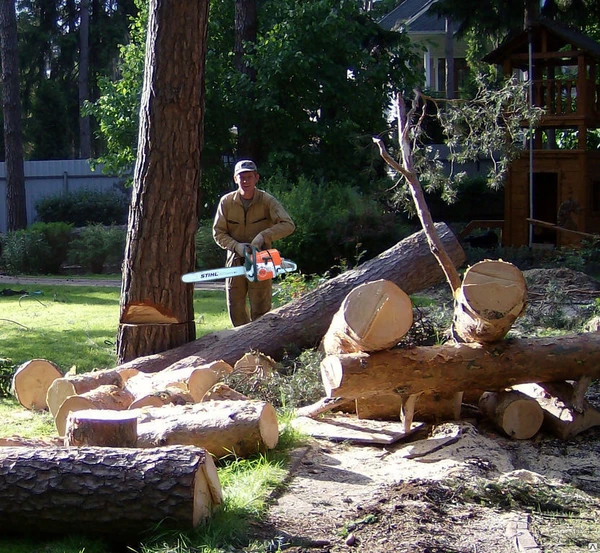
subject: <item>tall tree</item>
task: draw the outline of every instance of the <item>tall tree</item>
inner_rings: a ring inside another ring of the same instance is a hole
[[[203,139],[204,77],[209,0],[150,0],[136,167],[134,173],[134,186],[129,218],[123,275],[120,322],[117,343],[119,362],[172,348],[195,339],[195,325],[193,313],[193,286],[182,283],[181,276],[195,267],[195,236],[198,220],[200,160]]]
[[[79,68],[78,77],[79,103],[79,107],[81,113],[89,98],[89,0],[80,0],[80,30]],[[79,150],[80,158],[88,160],[91,156],[91,136],[90,117],[88,114],[80,113],[79,119]]]
[[[7,184],[7,229],[11,231],[25,228],[27,223],[22,134],[21,117],[21,107],[19,93],[19,81],[17,39],[17,26],[15,0],[0,0],[0,47],[2,66],[2,88],[4,123],[4,134]]]
[[[248,80],[248,101],[244,107],[238,111],[237,118],[238,141],[237,146],[237,158],[244,158],[257,159],[259,154],[259,145],[256,132],[253,132],[252,119],[252,112],[254,104],[254,85],[256,78],[256,73],[249,60],[246,50],[256,44],[258,27],[257,16],[257,0],[235,0],[235,27],[234,58],[235,68],[242,76]]]

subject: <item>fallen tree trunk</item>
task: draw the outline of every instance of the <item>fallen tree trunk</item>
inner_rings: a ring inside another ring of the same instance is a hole
[[[15,533],[86,533],[128,537],[137,536],[158,526],[162,529],[190,530],[210,517],[215,507],[222,502],[222,492],[215,465],[210,455],[200,447],[176,447],[145,449],[85,447],[81,448],[34,448],[14,447],[0,448],[0,521],[0,531],[4,534]]]
[[[600,376],[600,332],[545,338],[512,339],[490,344],[462,344],[448,343],[438,346],[421,346],[409,349],[394,349],[371,354],[359,353],[325,357],[321,364],[322,380],[328,397],[361,398],[392,391],[404,395],[416,394],[424,391],[436,391],[442,393],[459,392],[466,389],[479,389],[483,386],[490,391],[497,391],[513,385],[530,382],[547,382]]]
[[[316,347],[324,336],[334,314],[339,308],[345,296],[354,288],[364,283],[380,279],[389,280],[397,285],[409,295],[438,283],[445,275],[431,252],[424,232],[420,231],[408,237],[378,256],[362,264],[356,269],[342,274],[324,283],[316,289],[246,325],[233,329],[207,335],[194,341],[164,352],[139,358],[124,364],[119,368],[134,368],[144,372],[157,372],[170,367],[174,369],[194,364],[200,364],[220,359],[232,365],[252,348],[277,359],[291,343],[297,349]],[[460,266],[465,261],[465,255],[457,239],[444,223],[437,223],[436,228],[445,249],[455,266]]]
[[[191,405],[144,409],[132,411],[138,414],[138,447],[161,447],[167,445],[194,445],[205,449],[217,459],[233,455],[243,458],[273,448],[277,445],[279,434],[276,412],[271,403],[249,400],[247,401],[209,401]]]

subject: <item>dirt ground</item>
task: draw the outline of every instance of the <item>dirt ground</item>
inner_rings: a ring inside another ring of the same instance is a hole
[[[600,550],[600,498],[600,428],[592,428],[569,440],[560,440],[542,430],[533,439],[517,441],[505,437],[480,415],[475,406],[464,405],[461,420],[431,425],[392,446],[356,445],[311,438],[310,443],[294,452],[286,489],[274,497],[266,519],[253,528],[256,545],[245,551],[333,552],[404,553],[495,553],[522,552],[567,553]],[[581,273],[561,269],[552,271],[538,270],[526,272],[530,301],[525,315],[511,332],[515,335],[532,335],[544,318],[567,321],[591,318],[593,299],[600,296],[599,283]],[[600,409],[600,387],[595,382],[586,395],[590,403]],[[442,287],[428,292],[443,302],[450,301]]]

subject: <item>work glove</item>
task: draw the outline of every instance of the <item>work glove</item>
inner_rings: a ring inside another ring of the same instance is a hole
[[[255,247],[259,250],[263,248],[265,241],[264,237],[262,233],[258,233],[252,241],[250,245]]]
[[[234,248],[235,253],[240,257],[244,258],[246,250],[250,248],[250,245],[246,243],[237,243],[235,247]]]

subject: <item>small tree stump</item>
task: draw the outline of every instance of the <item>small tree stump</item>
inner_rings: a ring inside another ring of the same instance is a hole
[[[64,445],[71,446],[133,447],[137,445],[137,415],[128,411],[122,411],[89,409],[69,413],[66,422]]]
[[[510,329],[515,320],[523,313],[526,305],[527,289],[525,280],[520,270],[509,262],[491,260],[484,260],[470,267],[465,273],[462,284],[456,294],[453,327],[455,333],[465,342],[491,343],[501,340]]]
[[[34,359],[24,363],[18,367],[12,379],[11,391],[22,406],[28,409],[35,410],[44,410],[48,408],[46,397],[48,389],[53,382],[63,376],[57,366],[52,362],[42,359]]]
[[[519,391],[513,390],[504,392],[484,392],[479,401],[479,408],[495,425],[510,437],[516,439],[528,439],[534,436],[540,429],[544,420],[543,410],[537,402]]]

